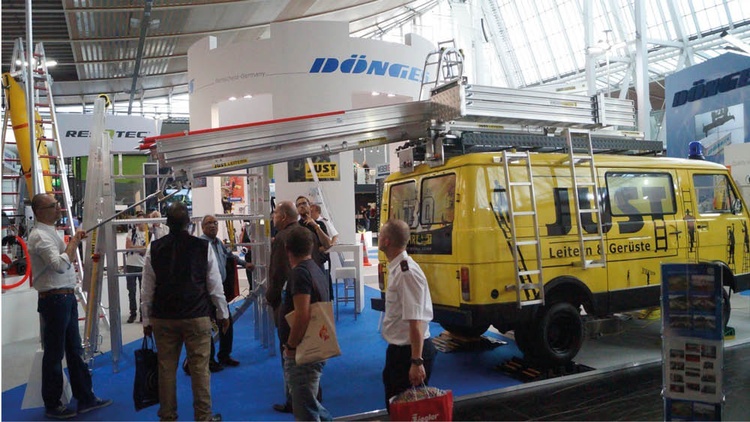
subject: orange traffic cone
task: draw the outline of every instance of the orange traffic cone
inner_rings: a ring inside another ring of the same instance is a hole
[[[363,265],[366,266],[372,266],[372,265],[369,261],[368,252],[365,244],[364,233],[361,233],[361,241],[363,252]]]

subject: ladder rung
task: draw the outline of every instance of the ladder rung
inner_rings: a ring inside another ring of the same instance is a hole
[[[604,237],[600,236],[596,235],[597,236],[584,236],[581,238],[585,241],[600,240]]]
[[[504,156],[507,158],[513,159],[517,159],[521,158],[525,159],[528,158],[528,154],[524,153],[514,152],[505,152]]]
[[[518,211],[513,213],[514,216],[532,216],[537,214],[533,211]]]
[[[573,160],[582,161],[589,161],[593,160],[593,157],[591,156],[579,155],[573,155]]]
[[[596,208],[590,208],[586,209],[579,209],[579,212],[582,213],[589,213],[589,214],[593,213],[597,213],[600,211]]]
[[[540,274],[540,270],[526,270],[522,271],[518,271],[518,275],[521,276],[532,275],[536,275]],[[522,284],[522,288],[527,289],[527,288],[523,286],[537,286],[533,284]]]
[[[19,193],[19,192],[16,191],[14,192],[3,191],[2,194],[3,195],[15,195]]]
[[[21,178],[21,175],[8,175],[4,174],[3,177],[3,179],[17,179]]]
[[[531,182],[509,182],[508,185],[511,186],[531,186]]]
[[[596,186],[596,183],[592,182],[577,182],[576,185],[580,187],[581,186]]]
[[[540,304],[543,304],[543,301],[539,299],[537,299],[535,300],[521,301],[520,304],[522,306],[528,306]]]
[[[518,246],[522,246],[537,245],[539,242],[535,240],[529,240],[527,241],[520,241],[516,242],[517,247]]]

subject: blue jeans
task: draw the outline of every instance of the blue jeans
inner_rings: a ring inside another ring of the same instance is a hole
[[[284,358],[284,370],[285,380],[291,391],[293,412],[296,420],[313,421],[331,421],[332,417],[328,410],[323,407],[316,397],[325,361],[307,364],[297,365],[294,358]]]
[[[63,391],[63,378],[62,357],[66,357],[73,396],[81,403],[88,403],[94,400],[95,396],[92,390],[92,381],[87,364],[83,361],[83,351],[82,342],[79,331],[77,301],[74,294],[52,294],[38,300],[38,311],[41,317],[42,342],[44,350],[42,368],[42,396],[46,409],[53,409],[61,405],[61,398]]]

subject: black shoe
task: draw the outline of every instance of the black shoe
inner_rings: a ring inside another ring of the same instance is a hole
[[[187,358],[183,361],[182,368],[183,370],[187,376],[189,376],[191,375],[189,366],[189,362]]]
[[[97,397],[92,401],[88,403],[83,403],[83,404],[79,402],[78,407],[78,413],[81,414],[85,413],[111,405],[114,401],[111,399],[102,399]]]
[[[220,357],[219,362],[222,366],[227,367],[227,366],[234,367],[239,366],[240,362],[230,357],[226,357],[228,358],[221,358]]]
[[[209,360],[209,371],[213,373],[222,371],[224,368],[220,363],[214,360]]]
[[[78,414],[74,409],[66,407],[65,405],[61,405],[57,407],[52,409],[45,409],[45,415],[47,418],[58,419],[62,420],[63,419],[69,419],[74,417]]]
[[[275,404],[273,405],[273,409],[278,412],[285,413],[291,413],[293,412],[291,403],[288,402],[284,404]]]
[[[135,320],[136,316],[135,314],[131,314],[128,319],[127,322],[128,323],[133,323]]]

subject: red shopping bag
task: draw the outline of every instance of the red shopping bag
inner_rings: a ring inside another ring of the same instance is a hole
[[[390,421],[452,421],[453,411],[453,398],[452,391],[448,390],[442,390],[432,387],[423,386],[410,389],[390,399]]]

